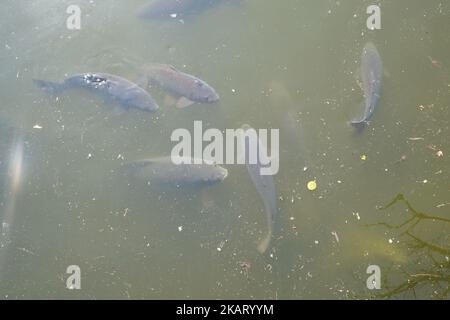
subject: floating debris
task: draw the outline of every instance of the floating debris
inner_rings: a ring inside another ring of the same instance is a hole
[[[220,252],[221,252],[226,242],[226,241],[223,240],[223,242],[222,240],[217,248],[217,251]]]
[[[28,254],[36,256],[36,255],[37,254],[32,251],[28,249],[24,248],[16,248],[19,250]]]
[[[396,164],[403,162],[407,160],[407,156],[406,155],[402,155],[398,160],[393,163]],[[384,171],[388,171],[387,169]]]
[[[411,137],[407,139],[410,141],[421,141],[425,140],[424,138],[420,137]]]
[[[248,277],[248,273],[251,267],[251,263],[246,261],[238,261],[238,264],[241,269],[241,273],[242,273],[246,276]]]
[[[443,151],[439,149],[436,145],[431,144],[427,146],[427,148],[434,152],[435,152],[435,156],[438,157],[443,157],[444,155]]]
[[[360,158],[362,161],[366,161],[367,159],[367,155],[364,154],[360,156]]]
[[[335,237],[336,242],[339,243],[339,238],[337,232],[334,231],[330,233]]]
[[[43,127],[37,124],[36,123],[33,127],[33,129],[42,129]]]
[[[360,212],[353,212],[353,216],[356,216],[358,221],[359,220],[361,219],[359,213]]]
[[[442,63],[439,61],[434,59],[430,56],[428,56],[428,60],[429,59],[431,64],[435,67],[438,68],[442,68]]]
[[[315,191],[317,188],[317,182],[315,180],[311,180],[313,181],[308,182],[307,186],[308,190],[313,191]]]

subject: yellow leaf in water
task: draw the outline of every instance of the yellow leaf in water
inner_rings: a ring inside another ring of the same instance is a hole
[[[317,189],[317,183],[314,179],[313,181],[308,182],[307,186],[308,190],[313,191]]]

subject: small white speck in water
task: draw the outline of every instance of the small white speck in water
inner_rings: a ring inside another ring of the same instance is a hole
[[[357,220],[360,220],[361,219],[359,213],[357,212],[353,212],[353,216],[356,216]]]
[[[334,231],[330,233],[335,237],[337,243],[338,242],[339,244],[339,238],[337,232]]]

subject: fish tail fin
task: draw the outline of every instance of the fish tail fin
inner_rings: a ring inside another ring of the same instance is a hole
[[[150,160],[140,160],[142,161],[132,162],[126,163],[121,166],[120,171],[124,176],[127,176],[132,178],[136,178],[140,176],[141,172],[144,168],[152,163],[152,161]]]
[[[264,254],[268,248],[270,244],[272,237],[272,233],[273,232],[269,231],[265,238],[258,244],[257,249],[260,254]]]
[[[359,131],[362,131],[367,125],[367,121],[363,120],[352,120],[350,123],[353,127]]]
[[[54,95],[57,94],[61,93],[64,89],[64,85],[62,84],[48,81],[36,79],[33,79],[33,81],[37,87],[38,87],[48,94]]]
[[[133,177],[137,175],[140,168],[140,166],[135,163],[126,163],[121,166],[120,171],[124,176],[128,176]]]

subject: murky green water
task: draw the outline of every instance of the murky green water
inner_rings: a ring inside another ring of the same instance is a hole
[[[0,296],[5,299],[39,298],[152,299],[166,298],[321,299],[371,298],[405,282],[404,269],[412,276],[442,273],[448,278],[419,282],[414,291],[417,298],[448,297],[449,277],[448,252],[437,253],[398,230],[367,225],[379,223],[399,224],[409,218],[412,211],[400,202],[384,211],[377,210],[401,192],[418,211],[449,219],[450,99],[450,3],[443,1],[381,1],[382,30],[368,31],[366,9],[372,1],[250,0],[217,6],[180,21],[153,21],[138,19],[134,13],[150,0],[118,1],[78,1],[82,11],[82,28],[78,32],[66,29],[66,7],[75,1],[3,1],[0,5],[0,139],[1,217],[11,219],[11,233],[0,252]],[[280,214],[273,243],[264,256],[255,250],[266,229],[262,203],[244,167],[228,165],[229,177],[222,183],[200,192],[193,190],[173,192],[157,188],[131,188],[117,174],[122,162],[171,154],[170,133],[178,127],[192,130],[194,120],[201,120],[208,128],[239,128],[246,122],[257,128],[280,128],[280,173],[275,176]],[[107,101],[82,91],[69,93],[58,100],[47,96],[33,85],[32,78],[59,80],[76,72],[109,72],[136,81],[140,65],[150,62],[168,63],[208,81],[219,93],[222,101],[216,106],[198,104],[183,110],[165,106],[162,91],[153,92],[162,109],[153,114],[133,110],[117,115]],[[382,97],[369,127],[358,136],[347,122],[361,113],[362,92],[357,81],[361,51],[368,40],[376,44],[385,68]],[[448,249],[450,224],[429,219],[421,221],[410,233],[428,243]],[[8,168],[15,143],[24,146],[20,188],[12,188]],[[382,273],[382,289],[376,292],[366,289],[367,266],[379,265]],[[66,267],[77,264],[81,269],[81,290],[66,289]],[[395,298],[414,298],[411,289],[389,296]],[[318,187],[313,193],[307,190],[306,183],[316,179]],[[437,271],[428,255],[441,262]]]

